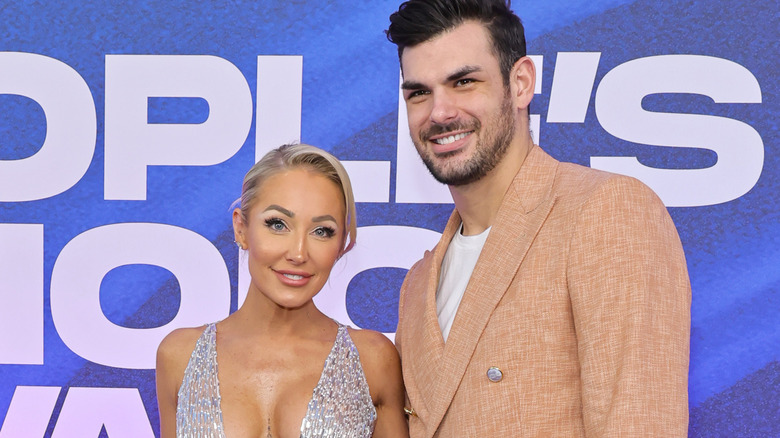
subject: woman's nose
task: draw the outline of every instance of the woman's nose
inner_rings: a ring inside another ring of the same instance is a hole
[[[292,237],[286,256],[287,260],[295,264],[300,264],[305,262],[308,258],[306,236],[304,235],[300,236],[296,235]]]

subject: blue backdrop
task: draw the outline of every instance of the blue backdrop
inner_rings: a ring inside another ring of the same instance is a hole
[[[0,438],[34,430],[33,436],[150,436],[159,434],[152,354],[162,331],[235,311],[241,300],[241,261],[232,242],[230,204],[239,196],[241,177],[269,143],[297,140],[323,147],[349,163],[358,195],[358,245],[403,254],[391,260],[359,251],[334,272],[335,284],[320,306],[344,312],[354,325],[394,333],[398,290],[406,270],[443,228],[452,207],[436,187],[423,186],[416,201],[399,187],[414,180],[401,162],[411,151],[398,101],[399,73],[396,51],[382,33],[398,1],[177,1],[75,2],[0,1],[0,370]],[[690,436],[780,436],[780,235],[777,59],[780,12],[775,1],[552,0],[545,2],[517,2],[513,8],[526,24],[529,54],[535,55],[541,85],[531,107],[540,146],[559,159],[602,168],[592,157],[634,157],[649,171],[643,179],[666,201],[684,244],[693,289],[690,382]],[[76,286],[94,277],[90,295]],[[294,112],[293,128],[276,127]],[[215,282],[197,284],[198,271]],[[666,122],[651,118],[656,113],[672,114]],[[74,134],[54,122],[76,125]],[[221,103],[208,92],[231,97]],[[211,312],[191,309],[213,303]],[[137,363],[125,357],[143,351]],[[92,273],[99,261],[109,267]]]

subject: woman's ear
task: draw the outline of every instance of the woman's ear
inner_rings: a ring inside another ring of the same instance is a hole
[[[240,249],[247,249],[248,245],[246,239],[246,229],[247,227],[245,222],[240,208],[235,208],[233,212],[232,221],[233,219],[234,238],[237,245]]]

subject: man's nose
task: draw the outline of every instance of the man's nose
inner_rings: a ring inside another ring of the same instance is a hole
[[[438,124],[445,124],[450,122],[457,117],[458,111],[455,98],[448,93],[443,91],[435,93],[432,97],[432,107],[430,117],[431,122]]]

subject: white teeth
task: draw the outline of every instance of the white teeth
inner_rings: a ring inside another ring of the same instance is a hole
[[[461,133],[454,135],[433,140],[436,143],[442,145],[449,144],[457,140],[459,140],[467,136],[471,132],[466,132],[468,133]]]
[[[300,275],[288,274],[283,274],[285,277],[294,280],[300,280],[304,278],[304,277]]]

